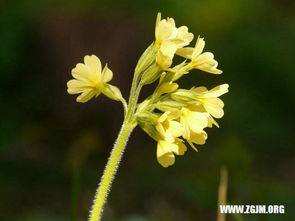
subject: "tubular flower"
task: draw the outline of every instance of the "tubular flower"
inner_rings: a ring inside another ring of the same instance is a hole
[[[163,167],[167,167],[173,165],[175,161],[175,157],[174,154],[179,155],[183,155],[187,149],[182,140],[180,139],[176,139],[175,142],[172,143],[165,140],[159,140],[157,146],[157,160]]]
[[[170,93],[176,90],[177,90],[178,86],[178,85],[179,84],[170,82],[166,82],[162,84],[161,84],[157,91],[157,95],[159,96],[166,93]]]
[[[88,101],[93,97],[97,97],[105,87],[107,82],[108,82],[112,79],[113,75],[112,71],[106,65],[102,71],[101,63],[98,57],[94,55],[88,56],[88,55],[84,57],[84,63],[78,63],[75,68],[72,69],[72,75],[75,79],[68,81],[67,85],[68,89],[67,90],[69,94],[81,94],[77,97],[76,101],[84,103]]]
[[[175,111],[171,112],[169,111],[164,113],[159,117],[158,122],[156,126],[156,129],[158,132],[157,158],[158,162],[164,167],[167,167],[175,163],[175,158],[174,154],[179,155],[183,155],[187,148],[186,147],[182,142],[182,140],[178,138],[182,135],[183,131],[183,127],[182,126],[179,122],[175,120],[179,117],[179,111]]]
[[[181,110],[180,123],[183,125],[184,129],[183,137],[188,140],[191,138],[191,134],[200,134],[202,133],[204,128],[208,126],[208,113],[204,112],[198,112],[192,111],[187,108],[182,108]]]
[[[202,53],[205,46],[205,42],[203,38],[198,37],[196,44],[194,48],[189,47],[185,48],[182,48],[178,49],[176,53],[181,56],[191,60],[187,67],[188,70],[194,69],[198,69],[209,73],[216,74],[221,74],[222,72],[221,70],[217,69],[218,63],[214,58],[214,54],[210,52],[206,52]]]
[[[182,26],[176,29],[174,18],[161,19],[161,15],[162,14],[158,13],[155,30],[155,47],[157,51],[156,58],[157,63],[162,70],[166,70],[171,66],[174,55],[177,50],[187,45],[191,42],[193,38],[193,34],[188,32],[188,28],[186,26]]]
[[[192,91],[194,91],[197,95],[196,97],[198,101],[200,101],[205,110],[215,118],[219,118],[223,117],[224,113],[223,109],[224,105],[223,101],[220,99],[218,97],[228,92],[228,88],[229,86],[228,84],[224,84],[216,87],[208,91],[206,87],[201,87],[193,88]]]
[[[160,116],[156,125],[156,128],[159,134],[159,139],[161,139],[165,140],[169,142],[174,142],[176,138],[182,135],[183,131],[183,129],[182,124],[175,120],[175,119],[179,118],[179,116],[180,112],[177,110],[173,111],[168,111],[164,113]]]

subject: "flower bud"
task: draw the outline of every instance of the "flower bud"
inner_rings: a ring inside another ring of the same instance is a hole
[[[142,78],[141,80],[144,85],[153,83],[155,81],[160,77],[162,72],[163,72],[157,64],[158,63],[154,62],[147,68],[147,70],[143,73]]]
[[[144,52],[141,56],[137,64],[135,69],[135,73],[138,74],[143,73],[154,61],[155,63],[156,55],[156,51],[154,45],[154,43],[152,43]]]

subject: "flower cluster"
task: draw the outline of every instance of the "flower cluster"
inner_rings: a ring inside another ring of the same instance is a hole
[[[197,150],[194,144],[200,145],[204,144],[208,136],[204,130],[206,127],[219,126],[213,117],[220,118],[224,115],[223,108],[224,104],[218,97],[228,91],[228,84],[223,84],[208,91],[205,87],[201,87],[193,88],[189,90],[179,89],[161,98],[156,107],[163,112],[162,114],[156,113],[157,117],[154,117],[155,121],[150,123],[155,125],[156,136],[153,136],[158,143],[157,148],[157,157],[158,161],[162,166],[166,167],[174,164],[175,160],[174,154],[179,155],[183,155],[187,148],[184,143],[184,139],[193,149]],[[145,127],[144,123],[142,126]]]
[[[219,126],[214,118],[221,118],[224,114],[223,110],[224,102],[218,97],[228,92],[228,85],[224,84],[209,90],[204,86],[194,87],[189,90],[183,89],[178,89],[178,84],[174,82],[194,68],[213,74],[222,74],[221,70],[217,69],[218,64],[211,52],[203,52],[205,45],[204,38],[198,37],[194,48],[190,47],[186,47],[193,39],[193,34],[189,33],[187,26],[176,27],[175,22],[172,18],[162,19],[159,13],[156,23],[154,50],[156,51],[155,56],[155,61],[159,69],[162,69],[158,73],[160,80],[155,92],[138,107],[137,115],[139,124],[143,130],[147,132],[153,139],[157,141],[157,160],[163,167],[167,167],[175,163],[175,155],[183,155],[187,149],[185,142],[197,151],[195,144],[201,145],[204,144],[208,136],[204,130],[206,127]],[[183,62],[173,67],[172,67],[174,55],[178,55],[187,59]]]
[[[112,71],[106,65],[102,70],[100,60],[94,55],[84,57],[84,63],[80,63],[72,70],[72,74],[75,79],[68,81],[68,93],[73,94],[80,94],[77,98],[77,102],[86,102],[102,93],[114,100],[122,101],[125,109],[125,121],[138,125],[150,136],[157,141],[157,160],[163,167],[167,167],[175,163],[175,155],[183,155],[187,149],[185,143],[188,143],[193,149],[197,150],[195,144],[200,145],[204,144],[208,136],[204,129],[208,127],[219,126],[214,118],[221,118],[224,114],[223,110],[224,104],[219,97],[228,92],[228,84],[223,84],[210,90],[203,86],[195,87],[188,89],[181,89],[175,81],[192,70],[197,69],[213,74],[220,74],[223,72],[217,68],[218,64],[211,52],[204,52],[205,43],[204,38],[198,37],[194,47],[187,47],[193,39],[194,35],[188,31],[186,26],[177,27],[173,18],[161,19],[160,12],[157,17],[155,31],[155,40],[145,51],[140,58],[135,69],[134,77],[128,105],[122,96],[120,90],[116,87],[108,83],[112,79],[113,75]],[[137,105],[137,99],[142,86],[155,82],[156,80],[160,80],[153,94]],[[184,61],[178,64],[174,65],[173,60],[175,56],[183,57]]]

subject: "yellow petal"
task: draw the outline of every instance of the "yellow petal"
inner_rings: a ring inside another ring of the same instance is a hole
[[[218,98],[207,98],[204,103],[203,102],[204,107],[208,113],[210,113],[213,117],[218,118],[219,118],[223,117],[224,113],[223,109],[224,103]]]
[[[210,52],[205,52],[197,57],[197,58],[192,60],[192,67],[198,69],[205,71],[209,73],[217,74],[221,74],[222,72],[222,71],[217,69],[218,64],[216,60],[214,60],[214,55]]]
[[[182,117],[180,121],[183,126],[184,131],[183,129],[183,136],[182,134],[183,138],[188,139],[190,138],[190,133],[191,135],[189,124],[184,120],[183,119]]]
[[[107,64],[106,64],[103,70],[102,75],[103,82],[106,83],[110,81],[111,79],[112,81],[113,76],[113,72],[108,68]]]
[[[158,51],[156,58],[157,63],[162,70],[165,70],[170,67],[172,63],[172,59],[168,56],[164,55],[161,51]]]
[[[173,27],[175,27],[175,22],[173,18],[169,18],[169,16],[167,19],[167,23],[171,25]]]
[[[90,55],[86,55],[84,58],[84,62],[87,67],[89,68],[92,73],[97,73],[95,74],[99,73],[100,75],[101,71],[101,63],[98,57],[94,55],[88,56]]]
[[[159,140],[157,146],[157,159],[160,164],[164,167],[167,167],[173,165],[175,161],[175,159],[174,155],[171,151],[170,147],[168,147],[172,144],[162,140]]]
[[[192,142],[200,145],[205,144],[205,142],[208,136],[206,132],[204,131],[200,132],[202,133],[193,133],[190,138],[191,143]]]
[[[177,48],[181,48],[189,44],[192,40],[194,36],[193,34],[188,32],[188,30],[187,26],[182,26],[177,29],[177,33],[176,40],[177,38],[180,42],[177,44]]]
[[[212,128],[213,124],[217,127],[219,128],[219,125],[210,114],[208,117],[208,127]]]
[[[165,70],[171,66],[172,62],[172,60],[176,51],[176,45],[169,42],[164,42],[161,46],[157,54],[156,60],[158,65],[159,65],[162,70]]]
[[[170,19],[167,23],[167,21],[165,18],[157,23],[155,32],[156,44],[160,44],[166,40],[168,40],[175,30],[176,30],[173,18],[172,20]]]
[[[171,120],[172,119],[178,119],[181,115],[181,114],[180,110],[176,109],[172,109],[169,111],[169,115],[166,117]]]
[[[221,85],[220,85],[216,87],[215,87],[209,91],[209,92],[204,95],[204,97],[218,97],[228,92],[228,89],[229,85],[227,84],[223,84]]]
[[[207,88],[203,86],[199,87],[191,89],[193,91],[198,94],[203,94],[207,92],[208,92]]]
[[[207,116],[203,113],[196,112],[192,112],[189,121],[189,125],[192,131],[196,132],[194,133],[199,133],[208,125],[208,121]]]
[[[169,120],[169,125],[166,131],[168,133],[172,135],[170,136],[177,137],[178,137],[182,135],[183,133],[183,129],[182,124],[176,121],[171,120],[170,122]]]
[[[160,136],[163,137],[165,136],[165,130],[162,124],[160,123],[159,122],[156,126],[156,130],[158,131]]]
[[[161,20],[161,13],[159,12],[158,11],[157,15],[155,28],[155,32],[156,34],[159,23]]]
[[[207,63],[213,60],[214,60],[214,56],[213,53],[210,52],[206,52],[202,54],[195,58],[193,58],[194,62],[196,66],[203,65],[201,64]]]
[[[99,59],[94,55],[90,56],[85,56],[84,59],[84,63],[86,64],[78,63],[74,69],[72,69],[72,73],[73,77],[79,80],[87,81],[87,82],[91,83],[100,82],[101,80],[101,64]]]
[[[75,68],[72,69],[72,76],[77,79],[82,81],[89,82],[90,82],[92,78],[91,74],[89,74],[89,69],[84,65],[86,64],[78,63]]]
[[[208,117],[207,113],[195,112],[189,111],[188,109],[184,108],[183,107],[182,112],[181,120],[180,122],[184,125],[185,129],[185,135],[188,135],[187,128],[186,129],[187,125],[190,129],[191,130],[196,133],[201,133],[204,128],[208,125]],[[185,138],[187,139],[190,138],[186,136]]]
[[[93,97],[96,95],[99,96],[97,95],[101,92],[97,91],[96,91],[92,89],[89,89],[85,90],[82,94],[77,97],[76,101],[79,102],[84,103],[88,101]]]
[[[197,37],[199,38],[197,39],[195,47],[192,54],[192,59],[196,59],[202,52],[205,46],[205,43],[204,38]]]
[[[74,79],[67,82],[67,88],[68,86],[67,92],[70,94],[77,94],[82,92],[89,88],[87,83],[83,82],[85,81],[77,80]]]
[[[158,90],[157,93],[160,95],[167,93],[170,93],[176,90],[177,90],[178,86],[178,84],[177,83],[167,82],[163,84],[162,84]]]
[[[184,48],[181,48],[177,49],[176,54],[185,58],[190,59],[192,58],[192,55],[194,48],[188,47]]]
[[[178,147],[177,151],[174,151],[174,153],[178,155],[182,155],[186,152],[187,148],[186,146],[181,139],[177,139],[175,142]]]

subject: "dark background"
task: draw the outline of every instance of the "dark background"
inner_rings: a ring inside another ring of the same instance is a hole
[[[164,169],[156,162],[156,143],[138,128],[133,133],[125,153],[105,210],[104,220],[141,221],[216,220],[217,191],[219,183],[219,171],[222,164],[229,170],[228,204],[284,204],[286,215],[229,215],[228,220],[264,221],[281,220],[290,220],[295,217],[294,96],[295,80],[294,67],[295,35],[294,0],[189,0],[97,1],[91,0],[57,1],[9,1],[0,2],[0,105],[0,221],[45,221],[86,220],[102,172],[123,119],[121,105],[102,96],[85,104],[75,103],[75,97],[67,94],[66,83],[71,77],[71,69],[88,54],[95,54],[114,71],[113,84],[119,86],[126,99],[128,95],[134,68],[140,55],[154,39],[154,26],[157,12],[161,11],[163,17],[174,17],[177,26],[187,25],[190,31],[206,38],[206,51],[212,51],[224,73],[218,76],[196,70],[179,81],[182,88],[204,85],[210,88],[223,83],[230,84],[230,92],[222,97],[225,103],[225,116],[219,122],[221,127],[207,130],[209,137],[207,143],[199,148],[199,154],[189,148],[185,155],[177,158],[174,166]]]

